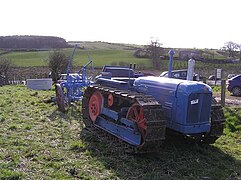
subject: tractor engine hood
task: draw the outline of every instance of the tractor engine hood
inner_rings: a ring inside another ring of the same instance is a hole
[[[183,80],[171,78],[159,77],[140,77],[135,80],[134,86],[138,92],[150,95],[154,97],[162,106],[165,115],[167,119],[167,127],[187,135],[190,134],[196,134],[209,131],[210,129],[210,115],[212,96],[212,91],[211,87],[205,84],[200,82]]]
[[[168,91],[168,94],[173,93],[176,95],[177,93],[181,93],[187,95],[191,94],[192,93],[212,93],[212,91],[211,87],[203,83],[195,81],[191,81],[176,79],[172,78],[160,77],[149,76],[147,77],[140,77],[135,80],[134,85],[137,89],[140,92],[145,93],[148,89],[153,88],[157,88],[157,89],[161,88],[161,90],[165,92],[162,93],[166,94],[165,91]]]

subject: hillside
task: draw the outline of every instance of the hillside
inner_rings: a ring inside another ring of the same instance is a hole
[[[139,59],[134,57],[134,53],[136,49],[141,47],[141,46],[126,44],[116,44],[104,42],[77,42],[80,47],[76,52],[74,56],[73,63],[77,66],[81,66],[87,63],[88,59],[87,54],[89,54],[93,61],[95,67],[101,67],[106,64],[121,65],[125,64],[134,63],[139,64],[140,67],[151,67],[150,59]],[[6,54],[0,55],[2,57],[10,59],[15,65],[23,67],[34,66],[47,66],[46,59],[48,58],[49,54],[52,50],[48,51],[11,51]],[[60,49],[69,56],[71,55],[73,48]],[[72,42],[71,45],[76,44]]]
[[[100,49],[94,48],[96,49],[87,49],[89,50],[83,49],[78,49],[75,54],[73,60],[73,64],[78,65],[76,66],[81,66],[87,63],[88,59],[88,54],[89,54],[94,63],[95,68],[96,67],[101,67],[106,64],[111,64],[115,65],[120,64],[120,65],[132,63],[140,64],[140,66],[145,65],[148,67],[151,67],[151,61],[148,59],[140,59],[136,58],[133,56],[134,50],[130,50],[110,49]],[[52,51],[36,51],[32,52],[11,52],[7,54],[1,56],[10,59],[15,65],[23,67],[34,66],[47,66],[47,62],[46,59],[48,58],[49,54]],[[70,56],[72,52],[73,48],[69,48],[61,50],[69,56]]]
[[[97,41],[69,41],[68,43],[73,46],[73,45],[77,44],[82,48],[80,49],[91,50],[135,50],[139,48],[143,48],[144,47],[140,45],[130,44],[113,43],[112,43]]]
[[[78,43],[80,47],[75,53],[73,61],[73,65],[79,70],[83,65],[88,62],[88,53],[93,61],[93,66],[96,68],[100,68],[105,65],[122,65],[137,64],[137,70],[155,71],[156,75],[160,74],[160,72],[168,70],[168,65],[169,61],[168,52],[171,48],[163,48],[163,56],[165,58],[160,60],[161,69],[156,69],[153,65],[152,60],[147,58],[136,58],[134,54],[136,50],[145,47],[141,46],[129,44],[122,44],[102,42],[97,41],[95,42],[90,42],[86,41],[84,42],[68,42],[72,45]],[[187,60],[190,59],[190,55],[194,55],[197,60],[196,62],[195,71],[207,77],[210,75],[215,73],[215,69],[220,68],[224,69],[224,75],[227,76],[227,74],[236,74],[240,73],[241,65],[239,61],[233,63],[232,60],[227,59],[227,54],[221,51],[213,49],[182,49],[178,48],[180,49],[175,49],[176,52],[174,56],[173,69],[183,69],[187,68]],[[11,51],[7,52],[2,50],[0,56],[4,58],[10,59],[13,64],[19,67],[38,67],[43,66],[47,67],[47,63],[46,59],[48,58],[49,54],[53,50],[45,51]],[[73,48],[65,48],[60,50],[70,56],[72,52]],[[48,74],[49,70],[41,73]],[[185,60],[179,60],[181,56]],[[227,60],[231,62],[231,63],[226,63]],[[37,74],[32,75],[37,77]]]

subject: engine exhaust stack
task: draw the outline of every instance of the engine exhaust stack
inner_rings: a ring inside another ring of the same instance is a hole
[[[172,67],[173,63],[173,56],[175,53],[175,52],[172,48],[168,53],[170,57],[169,65],[168,72],[168,78],[171,78]]]

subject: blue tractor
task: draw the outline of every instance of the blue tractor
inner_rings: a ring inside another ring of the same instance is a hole
[[[75,46],[71,56],[68,62],[68,65],[66,73],[66,80],[60,82],[55,84],[56,96],[56,102],[58,106],[58,108],[61,112],[65,112],[72,101],[73,102],[78,101],[82,99],[84,92],[85,88],[91,84],[90,78],[87,77],[87,68],[90,64],[92,68],[92,61],[89,55],[88,56],[89,62],[85,65],[82,68],[82,72],[80,71],[76,74],[70,74],[70,68],[74,53],[75,53],[77,46]]]
[[[91,85],[85,90],[82,105],[83,120],[86,128],[94,131],[99,130],[118,139],[130,148],[133,148],[138,151],[147,150],[152,150],[161,144],[165,139],[167,132],[175,132],[194,139],[199,142],[208,143],[213,143],[218,137],[222,135],[225,121],[222,107],[215,102],[212,97],[212,88],[206,84],[194,81],[190,81],[163,77],[148,76],[144,76],[140,73],[136,74],[132,68],[128,67],[107,66],[104,70],[97,78],[94,85]]]

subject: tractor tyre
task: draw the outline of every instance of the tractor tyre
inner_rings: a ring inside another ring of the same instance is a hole
[[[239,87],[234,87],[232,90],[233,95],[236,96],[241,96],[241,88]]]

